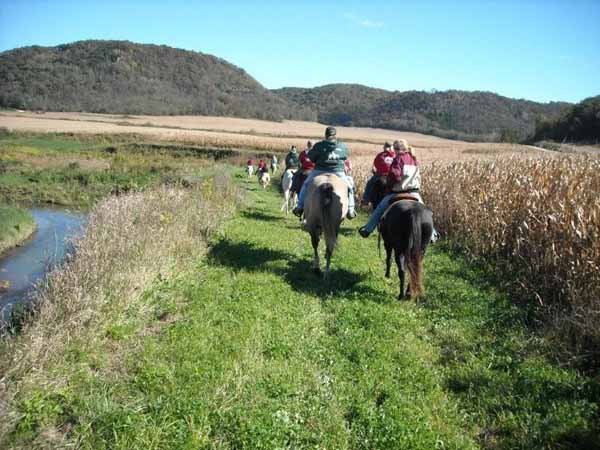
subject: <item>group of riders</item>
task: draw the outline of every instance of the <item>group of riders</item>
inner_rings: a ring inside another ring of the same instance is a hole
[[[365,226],[359,228],[359,234],[366,238],[373,232],[390,204],[391,200],[401,194],[423,204],[423,200],[420,194],[421,178],[418,159],[414,148],[403,138],[390,143],[386,142],[382,151],[375,156],[372,171],[372,176],[368,181],[361,200],[361,205],[366,207],[371,203],[374,209]],[[316,176],[326,173],[333,173],[345,181],[348,187],[348,207],[347,218],[352,219],[356,217],[354,194],[355,190],[348,147],[337,138],[337,133],[335,127],[327,127],[325,131],[325,139],[312,145],[311,141],[307,141],[307,147],[299,155],[296,147],[292,146],[285,159],[285,169],[294,171],[291,191],[298,193],[298,201],[292,213],[301,218],[304,210],[304,203],[307,189],[305,189]],[[268,171],[266,163],[261,159],[258,166],[258,171]],[[277,159],[274,154],[270,163],[273,171],[277,171]],[[374,196],[376,188],[379,195]],[[433,240],[437,238],[435,230]],[[249,166],[254,163],[250,159]]]

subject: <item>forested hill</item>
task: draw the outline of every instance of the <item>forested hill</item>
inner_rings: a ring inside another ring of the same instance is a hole
[[[317,112],[319,122],[341,125],[375,127],[414,131],[452,138],[486,140],[496,141],[501,140],[512,141],[525,139],[535,132],[536,121],[555,119],[569,107],[569,103],[553,102],[544,104],[531,101],[512,99],[488,92],[448,91],[430,93],[421,91],[392,92],[360,85],[334,84],[315,88],[284,88],[273,91],[293,103],[309,107]]]
[[[521,140],[533,136],[536,122],[554,121],[571,106],[565,103],[541,103],[512,99],[487,92],[450,91],[442,92],[393,92],[359,85],[337,84],[313,88],[287,88],[268,90],[241,69],[215,56],[157,45],[137,44],[125,41],[81,41],[55,47],[26,47],[0,53],[0,107],[36,110],[165,115],[169,114],[229,116],[272,120],[293,119],[314,120],[333,125],[368,126],[420,132],[451,138],[474,140],[507,141]]]
[[[588,98],[577,104],[569,108],[557,119],[539,122],[534,140],[540,140],[549,139],[557,141],[600,143],[600,95]]]
[[[82,41],[54,47],[27,47],[0,53],[0,106],[36,110],[102,112],[106,113],[191,114],[244,117],[277,120],[288,118],[315,119],[313,112],[302,115],[302,108],[290,108],[285,100],[267,90],[243,70],[215,56],[163,46],[140,44],[123,41]]]

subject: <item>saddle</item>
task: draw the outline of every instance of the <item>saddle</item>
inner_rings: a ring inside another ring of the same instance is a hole
[[[401,201],[413,201],[418,202],[417,198],[416,198],[409,193],[396,193],[391,199],[389,203],[380,220],[380,223],[385,220],[386,217],[388,213],[395,204]]]

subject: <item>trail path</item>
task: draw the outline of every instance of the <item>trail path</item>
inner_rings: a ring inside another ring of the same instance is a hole
[[[199,263],[193,275],[164,282],[148,296],[166,307],[179,304],[178,319],[145,339],[141,348],[124,365],[129,376],[98,382],[102,386],[83,390],[84,401],[94,406],[91,424],[83,427],[81,442],[92,448],[215,448],[428,449],[509,448],[572,448],[596,438],[590,430],[596,408],[586,400],[587,384],[574,373],[549,364],[543,354],[543,346],[523,324],[523,312],[485,283],[480,274],[438,245],[427,255],[425,269],[427,297],[419,303],[397,301],[398,282],[383,278],[383,262],[377,256],[376,239],[360,239],[355,231],[365,218],[361,217],[343,227],[328,283],[311,273],[309,236],[300,231],[297,219],[280,214],[281,196],[273,189],[264,191],[253,181],[241,181],[250,206],[241,211],[218,236],[207,259]]]

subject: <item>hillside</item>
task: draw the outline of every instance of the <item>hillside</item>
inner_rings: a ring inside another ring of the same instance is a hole
[[[163,46],[140,44],[123,41],[82,41],[55,47],[27,47],[0,53],[0,106],[32,110],[102,112],[106,113],[196,114],[245,117],[276,120],[287,118],[312,118],[311,112],[302,114],[302,108],[289,108],[285,100],[267,90],[243,70],[215,56]]]
[[[549,139],[559,141],[596,143],[600,142],[600,95],[588,98],[577,104],[569,108],[557,119],[539,122],[536,131],[534,139],[539,140]]]
[[[299,106],[308,107],[317,111],[319,121],[338,125],[376,127],[420,132],[445,137],[464,140],[517,141],[532,135],[535,129],[536,120],[557,118],[569,104],[556,102],[545,104],[524,100],[512,99],[488,92],[449,91],[428,93],[421,91],[393,92],[357,85],[335,84],[314,88],[282,88],[274,92]]]

